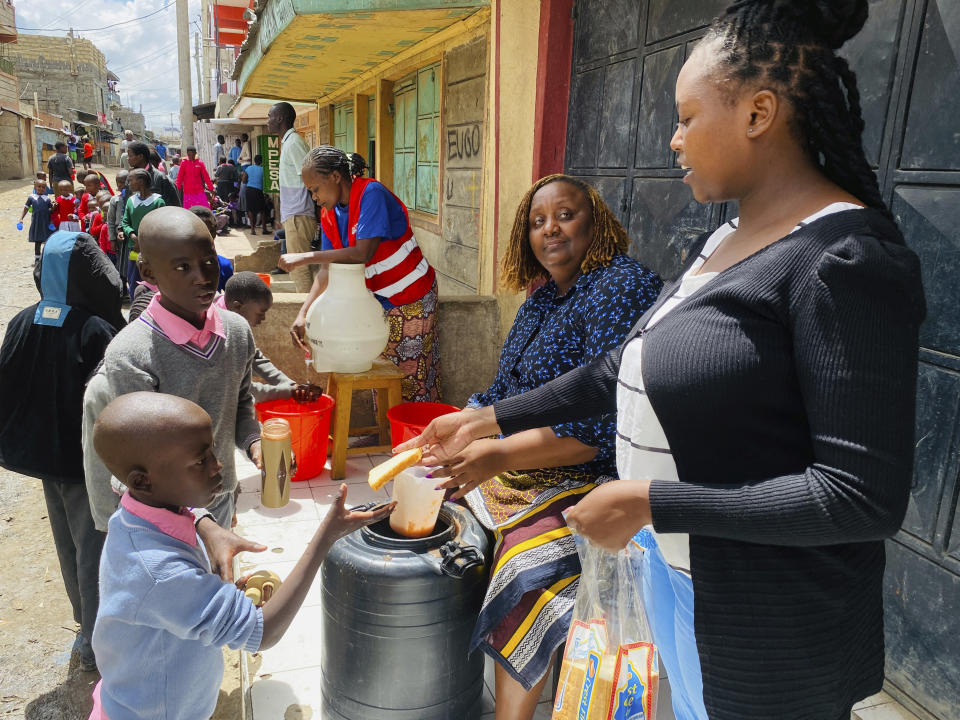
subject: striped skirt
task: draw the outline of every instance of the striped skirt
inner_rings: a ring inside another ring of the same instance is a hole
[[[438,301],[437,284],[435,281],[429,292],[418,301],[390,309],[385,313],[389,324],[389,340],[383,355],[392,361],[405,374],[402,383],[402,397],[405,402],[440,402],[440,354],[437,333],[437,311]]]
[[[495,535],[490,581],[471,643],[471,650],[479,648],[492,657],[529,691],[547,672],[553,653],[565,641],[571,620],[581,569],[573,539],[562,515],[563,511],[574,505],[598,484],[608,479],[572,469],[553,469],[521,473],[503,473],[467,494],[465,501],[478,520]]]

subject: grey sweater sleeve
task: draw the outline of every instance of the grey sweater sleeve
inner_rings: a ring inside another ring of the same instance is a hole
[[[238,389],[238,397],[235,440],[237,447],[249,454],[250,446],[256,441],[260,439],[260,425],[256,417],[254,398],[252,392],[252,385],[253,363],[256,351],[255,341],[249,326],[245,326],[248,351],[248,358],[245,371]]]
[[[263,382],[253,381],[251,387],[255,403],[278,399],[285,399],[291,397],[297,384],[281,371],[258,349],[256,348],[253,363],[253,375]]]
[[[99,414],[112,398],[108,381],[101,371],[94,374],[87,386],[83,397],[82,440],[84,475],[92,517],[97,530],[106,532],[109,518],[117,508],[119,497],[111,488],[111,473],[100,460],[93,446],[92,436],[94,424]]]

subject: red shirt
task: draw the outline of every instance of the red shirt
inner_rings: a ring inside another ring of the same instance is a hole
[[[94,151],[94,146],[89,143],[85,143],[83,147],[83,152],[84,158],[91,158]]]
[[[77,198],[73,193],[67,196],[56,196],[55,201],[56,207],[52,216],[51,220],[55,226],[59,227],[60,223],[67,220],[69,214],[78,214],[79,208],[79,202]]]
[[[108,254],[114,254],[114,251],[111,245],[109,237],[109,229],[107,224],[101,221],[100,226],[98,237],[98,243],[102,251]]]
[[[95,196],[89,193],[85,193],[81,196],[78,214],[81,224],[83,225],[87,216],[93,208],[90,205],[96,206],[96,201]]]
[[[97,211],[89,213],[81,220],[81,227],[83,227],[85,231],[95,238],[99,237],[101,227],[104,225],[101,213]]]

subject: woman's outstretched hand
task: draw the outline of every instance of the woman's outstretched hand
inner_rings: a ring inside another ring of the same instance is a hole
[[[475,440],[500,433],[493,407],[489,406],[481,409],[466,409],[459,412],[443,415],[431,421],[420,435],[394,448],[392,452],[397,453],[419,447],[424,449],[421,464],[427,466],[448,465],[458,459],[465,448]]]
[[[649,482],[633,480],[616,480],[601,485],[589,493],[567,512],[566,519],[569,527],[610,552],[616,552],[624,548],[636,532],[652,522],[649,498]]]

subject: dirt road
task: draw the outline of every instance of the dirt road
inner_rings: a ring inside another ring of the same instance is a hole
[[[95,672],[81,672],[71,651],[77,627],[63,585],[46,512],[40,480],[18,476],[0,469],[0,568],[4,568],[0,585],[0,718],[25,718],[29,720],[87,720],[91,707],[90,693],[100,676]],[[24,231],[18,232],[15,227],[25,200],[31,190],[30,181],[0,181],[0,336],[13,315],[40,299],[32,278],[33,246],[27,241],[28,217]],[[226,669],[215,720],[241,718],[239,652],[226,651],[224,657]],[[107,170],[111,180],[116,171]]]

